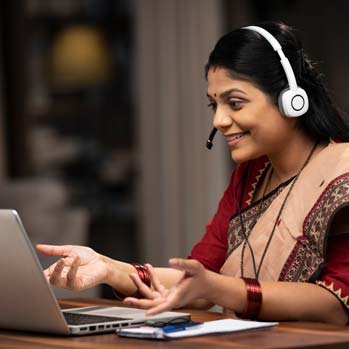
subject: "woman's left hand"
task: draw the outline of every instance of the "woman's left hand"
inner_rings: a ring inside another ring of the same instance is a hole
[[[175,308],[180,308],[193,301],[202,298],[207,298],[206,295],[209,283],[207,278],[209,271],[205,269],[203,265],[196,260],[174,258],[169,261],[170,267],[183,271],[183,276],[177,284],[168,289],[161,284],[152,266],[146,263],[153,289],[151,289],[142,282],[137,274],[131,274],[130,276],[141,294],[146,298],[140,299],[129,297],[124,300],[125,304],[136,306],[144,309],[148,309],[147,315],[152,315]]]

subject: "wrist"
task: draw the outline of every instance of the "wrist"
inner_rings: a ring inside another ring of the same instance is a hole
[[[206,299],[213,303],[221,306],[224,308],[229,309],[237,313],[242,313],[245,307],[246,303],[246,298],[247,294],[245,285],[244,281],[240,278],[233,277],[213,272],[210,272],[210,278],[208,281],[207,295]]]
[[[116,283],[115,280],[115,267],[113,264],[113,260],[110,258],[106,256],[100,254],[99,256],[104,264],[105,266],[105,276],[101,283],[107,284],[107,285],[111,286]]]
[[[257,279],[249,278],[242,277],[241,279],[244,281],[246,289],[247,297],[246,305],[243,312],[239,316],[243,318],[252,319],[257,319],[260,313],[262,304],[262,289],[260,284]]]
[[[215,272],[209,271],[211,270],[205,270],[206,274],[205,279],[206,287],[202,287],[202,293],[201,297],[214,304],[219,304],[219,299],[220,299],[219,295],[221,294],[219,284],[220,281],[219,278],[221,275]]]

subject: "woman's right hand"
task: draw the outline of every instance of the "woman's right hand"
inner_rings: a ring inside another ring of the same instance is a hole
[[[63,246],[45,245],[40,244],[35,247],[38,251],[48,256],[54,256],[61,257],[60,259],[45,270],[44,272],[50,284],[76,291],[81,291],[95,286],[106,281],[108,276],[108,267],[106,262],[102,255],[99,254],[92,249],[88,247],[72,245],[61,245]]]

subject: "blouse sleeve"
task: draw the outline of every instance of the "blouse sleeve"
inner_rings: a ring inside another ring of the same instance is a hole
[[[208,269],[218,273],[225,260],[227,247],[227,232],[229,221],[233,212],[233,203],[232,196],[233,186],[234,170],[230,182],[223,195],[219,203],[218,208],[212,220],[207,225],[205,234],[197,244],[193,247],[189,258],[195,259],[199,261]]]
[[[316,282],[319,285],[327,289],[335,295],[343,304],[345,308],[349,310],[349,300],[348,302],[349,293],[349,233],[331,236],[330,235],[327,245],[327,260],[326,265]]]
[[[244,171],[246,164],[239,165],[233,170],[229,184],[224,193],[219,203],[218,208],[212,220],[207,225],[205,234],[197,244],[193,248],[189,257],[188,258],[196,259],[202,263],[206,268],[212,271],[219,272],[226,259],[227,247],[227,235],[228,227],[231,217],[237,210],[237,204],[234,198],[234,190],[237,190],[236,196],[239,197],[241,189],[239,185],[241,178],[241,176]]]
[[[238,211],[238,205],[236,199],[243,197],[241,209],[247,205],[250,197],[250,193],[260,173],[261,169],[266,166],[267,158],[265,156],[252,161],[240,164],[233,170],[229,184],[224,193],[219,203],[217,211],[212,220],[206,225],[206,232],[200,241],[192,249],[191,254],[188,258],[198,259],[206,268],[212,271],[219,272],[226,259],[227,247],[227,236],[229,223],[231,218]],[[243,189],[242,180],[245,173],[247,176],[246,181],[247,185]]]

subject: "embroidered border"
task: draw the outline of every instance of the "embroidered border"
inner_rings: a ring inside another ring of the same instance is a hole
[[[283,281],[301,282],[310,281],[314,275],[318,272],[325,260],[325,245],[330,221],[338,208],[349,204],[349,173],[346,173],[331,181],[310,211],[305,219],[303,226],[303,236],[298,241],[293,251],[284,266],[278,280]]]
[[[261,169],[259,169],[258,173],[255,178],[255,181],[251,184],[251,188],[252,188],[248,193],[248,198],[246,201],[246,206],[252,205],[251,204],[254,194],[255,191],[260,178],[267,167],[270,163],[269,161],[266,161]]]
[[[237,213],[230,221],[228,228],[228,240],[227,253],[226,258],[246,239],[241,228],[240,218]],[[246,234],[249,235],[258,217],[260,200],[259,200],[249,208],[241,212],[242,219],[244,223],[245,229]],[[281,186],[271,195],[263,201],[260,214],[261,216],[284,188],[284,186]]]
[[[340,288],[339,287],[336,291],[334,288],[334,284],[333,282],[329,284],[324,281],[316,281],[316,284],[325,288],[335,295],[349,310],[349,305],[348,300],[349,296],[343,297],[342,294],[342,289]]]

